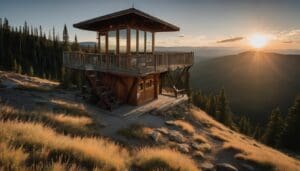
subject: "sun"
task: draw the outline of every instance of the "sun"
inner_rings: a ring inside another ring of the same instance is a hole
[[[262,48],[266,46],[268,42],[269,41],[267,36],[262,34],[256,34],[252,35],[249,39],[249,42],[252,47],[258,49]]]

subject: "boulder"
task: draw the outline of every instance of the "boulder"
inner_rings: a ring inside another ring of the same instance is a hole
[[[174,125],[174,121],[170,120],[169,121],[165,121],[165,124],[168,125]]]
[[[184,143],[186,140],[182,134],[178,131],[173,130],[168,132],[170,133],[168,134],[169,138],[171,141],[175,141],[179,143]]]
[[[204,159],[204,155],[202,151],[195,151],[193,154],[193,156],[199,159]]]
[[[167,128],[161,127],[163,128],[157,128],[156,130],[161,133],[167,135],[169,132]]]
[[[201,167],[202,171],[215,171],[214,166],[212,163],[209,162],[205,162],[201,164]]]
[[[215,166],[216,170],[217,171],[237,171],[239,170],[230,164],[226,163],[220,163]]]
[[[244,164],[239,165],[242,166],[240,167],[244,169],[242,170],[249,171],[255,171],[255,168],[250,165],[244,163]]]
[[[211,145],[207,143],[202,143],[204,144],[200,144],[196,146],[197,148],[197,150],[199,150],[205,153],[210,152],[212,147],[211,146]]]
[[[179,151],[183,152],[184,153],[189,153],[190,149],[189,145],[187,144],[178,144],[177,146]]]
[[[161,133],[157,131],[153,131],[151,134],[152,139],[156,142],[158,142],[159,141],[161,137]]]

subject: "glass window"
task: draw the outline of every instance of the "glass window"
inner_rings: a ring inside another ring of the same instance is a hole
[[[144,43],[145,39],[145,32],[140,30],[139,31],[139,52],[145,52],[145,41]]]
[[[104,35],[100,35],[100,53],[105,53],[106,51],[106,39],[105,41],[106,36]]]
[[[137,50],[137,44],[136,46],[137,38],[137,30],[135,29],[131,29],[130,31],[131,41],[130,39],[131,48],[130,46],[131,52],[136,52]]]
[[[142,81],[140,81],[138,90],[141,91],[144,89],[144,82]]]
[[[152,33],[150,32],[146,32],[146,52],[152,52]]]
[[[145,88],[146,87],[147,88],[151,88],[153,85],[153,80],[152,79],[148,79],[146,82]]]
[[[119,52],[122,53],[126,53],[127,51],[127,29],[122,29],[120,30],[119,31]]]
[[[108,52],[111,53],[116,53],[116,31],[109,31],[108,34],[108,46],[109,44],[108,48]]]

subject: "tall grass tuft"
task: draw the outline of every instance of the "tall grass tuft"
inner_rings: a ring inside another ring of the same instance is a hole
[[[150,148],[146,147],[137,152],[133,160],[135,165],[142,170],[150,171],[151,170],[171,170],[190,171],[195,171],[199,170],[195,162],[187,156],[174,150],[168,149],[154,148]]]
[[[48,159],[49,161],[61,159],[62,158],[80,165],[86,168],[92,169],[97,167],[106,170],[126,170],[129,164],[130,160],[129,154],[127,150],[112,142],[108,140],[101,138],[86,138],[65,136],[55,132],[50,128],[39,124],[9,121],[6,122],[0,121],[0,133],[2,137],[17,146],[23,146],[31,150],[29,151],[34,151],[41,148],[49,150]],[[28,156],[31,157],[40,157],[38,156]],[[39,160],[37,159],[31,159],[34,160]]]

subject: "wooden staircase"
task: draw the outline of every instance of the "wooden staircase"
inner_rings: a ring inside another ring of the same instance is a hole
[[[97,75],[97,73],[93,71],[86,71],[86,76],[92,91],[92,92],[98,99],[97,105],[102,108],[108,110],[112,111],[114,109],[118,107],[120,103],[116,97],[113,92],[109,87],[109,86],[102,82]]]

